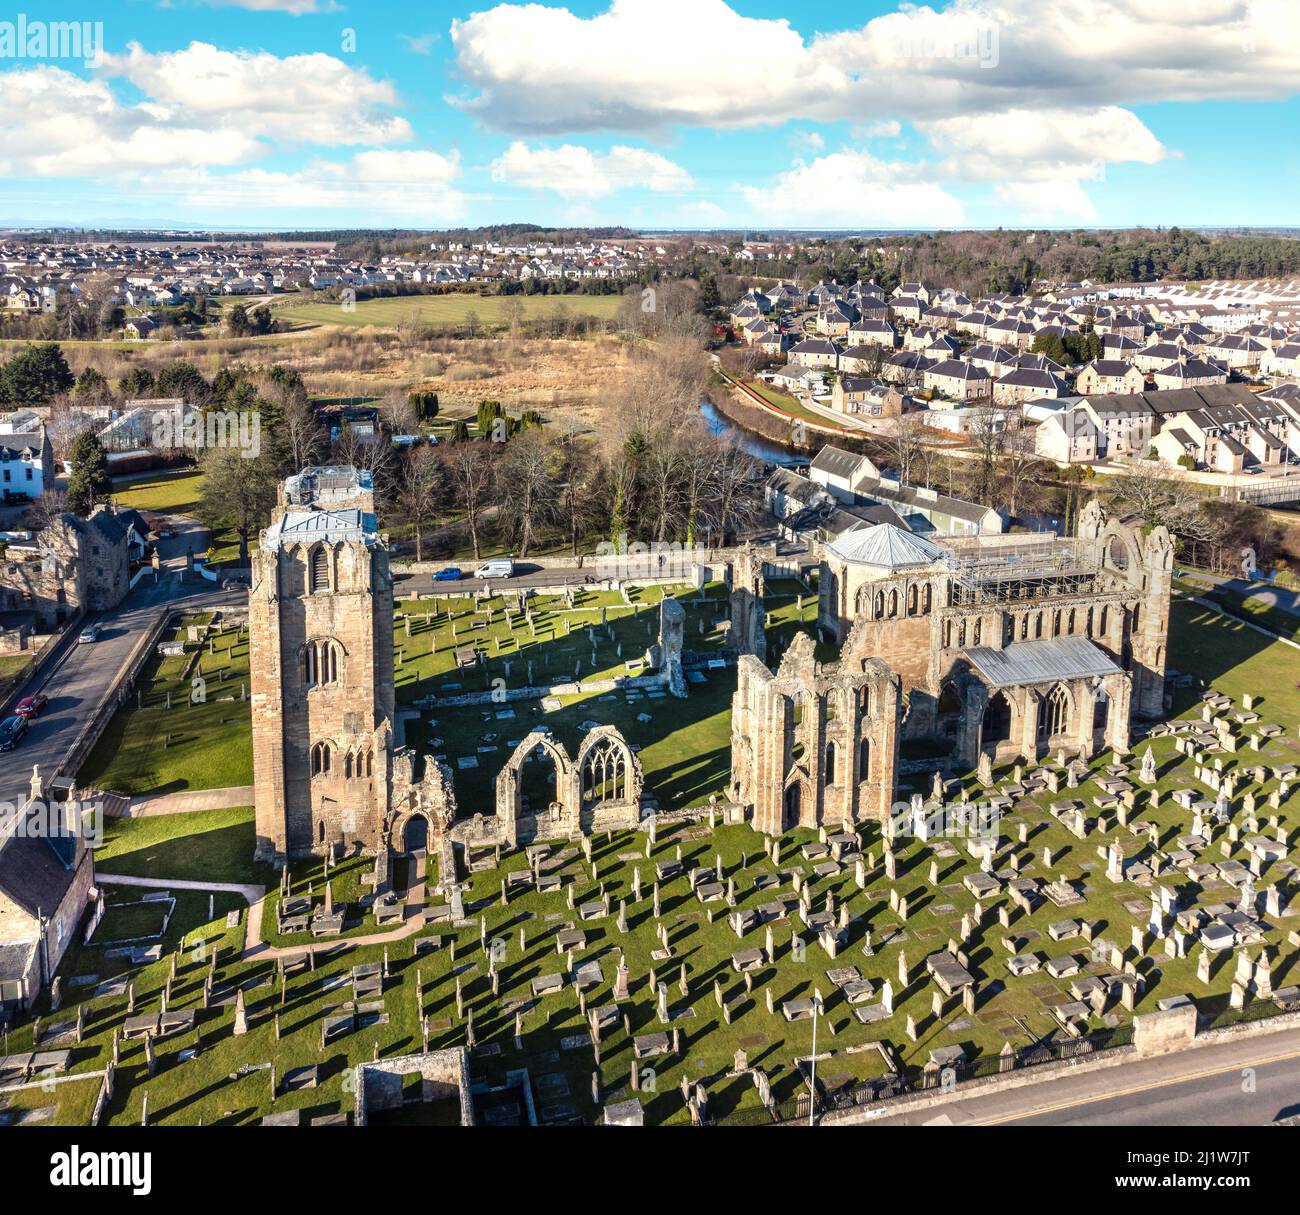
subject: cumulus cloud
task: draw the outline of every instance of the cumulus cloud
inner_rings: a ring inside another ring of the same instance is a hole
[[[281,57],[265,52],[233,51],[196,41],[181,51],[149,52],[133,42],[125,55],[105,56],[104,74],[123,78],[150,98],[158,118],[203,125],[209,130],[234,130],[291,144],[372,145],[408,140],[412,134],[408,121],[387,111],[399,102],[391,83],[374,79],[364,68],[355,68],[328,54],[314,53]]]
[[[148,103],[124,106],[101,80],[87,80],[55,66],[42,65],[29,69],[11,71],[3,75],[6,136],[0,147],[0,171],[9,177],[50,177],[86,174],[147,172],[177,166],[218,166],[239,164],[258,154],[259,144],[249,133],[234,127],[214,130],[199,123],[167,115]]]
[[[532,189],[550,190],[566,198],[597,198],[628,188],[645,188],[660,193],[688,191],[693,187],[692,179],[684,169],[661,155],[628,146],[615,146],[606,154],[597,154],[583,146],[568,144],[557,147],[530,148],[524,141],[516,141],[490,166],[493,180]]]
[[[459,72],[472,91],[460,103],[491,126],[518,133],[587,130],[653,131],[676,125],[749,126],[795,119],[864,121],[897,115],[909,120],[1044,106],[1080,106],[1213,98],[1278,98],[1300,88],[1300,7],[1291,0],[1192,0],[1163,8],[1138,0],[959,0],[937,7],[907,5],[856,28],[806,38],[786,20],[745,18],[722,0],[614,0],[605,12],[582,19],[565,8],[505,3],[453,23],[452,36]]]
[[[863,151],[839,151],[799,165],[780,175],[772,186],[746,186],[740,191],[757,222],[803,227],[891,228],[896,227],[955,227],[963,223],[963,204],[938,184],[917,180],[915,166],[884,162]]]

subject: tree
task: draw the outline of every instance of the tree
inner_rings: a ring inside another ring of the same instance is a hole
[[[70,470],[67,492],[68,508],[81,517],[88,517],[96,505],[107,500],[112,483],[107,470],[107,456],[97,435],[88,429],[80,432],[73,442],[70,457]]]
[[[59,345],[53,341],[37,345],[29,344],[0,368],[0,399],[17,405],[35,405],[47,403],[53,395],[69,392],[74,387],[75,380]]]
[[[435,449],[425,444],[420,444],[411,448],[403,458],[398,476],[398,504],[413,528],[416,561],[423,561],[423,538],[428,522],[448,493],[449,479],[446,466],[439,458]]]
[[[496,474],[496,456],[500,449],[499,445],[466,439],[445,445],[438,449],[447,468],[450,479],[456,490],[460,505],[465,509],[474,560],[481,557],[481,517],[489,501]]]
[[[498,492],[507,526],[519,557],[526,558],[541,526],[552,517],[559,488],[555,472],[556,460],[549,439],[541,429],[530,428],[507,445],[501,453],[498,474]]]
[[[249,560],[249,538],[269,522],[271,511],[276,501],[279,477],[270,453],[265,450],[255,458],[246,458],[237,447],[211,447],[204,450],[200,460],[203,476],[201,497],[198,509],[199,516],[212,530],[229,529],[235,532],[239,542],[239,563],[247,567]]]

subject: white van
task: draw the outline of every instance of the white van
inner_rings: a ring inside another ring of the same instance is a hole
[[[493,559],[478,568],[474,573],[474,577],[484,579],[509,578],[514,574],[513,561],[509,559]]]

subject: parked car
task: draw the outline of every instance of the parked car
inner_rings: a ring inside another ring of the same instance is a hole
[[[478,568],[475,572],[475,577],[483,579],[510,578],[514,572],[512,559],[493,559]]]
[[[462,576],[462,571],[457,567],[446,567],[437,571],[434,575],[434,581],[453,581],[460,580]]]
[[[25,718],[33,718],[39,715],[48,703],[48,697],[43,693],[38,692],[19,701],[15,708],[16,715]]]
[[[28,723],[26,718],[14,715],[7,718],[0,722],[0,752],[9,751],[15,748],[28,729]]]
[[[98,622],[91,625],[82,631],[78,639],[78,644],[88,644],[97,641],[102,631],[102,627]]]

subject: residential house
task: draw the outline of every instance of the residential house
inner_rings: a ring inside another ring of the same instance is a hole
[[[1141,392],[1145,387],[1145,376],[1133,365],[1121,360],[1099,359],[1086,365],[1079,374],[1076,381],[1077,394],[1088,396],[1096,394],[1131,394]]]

